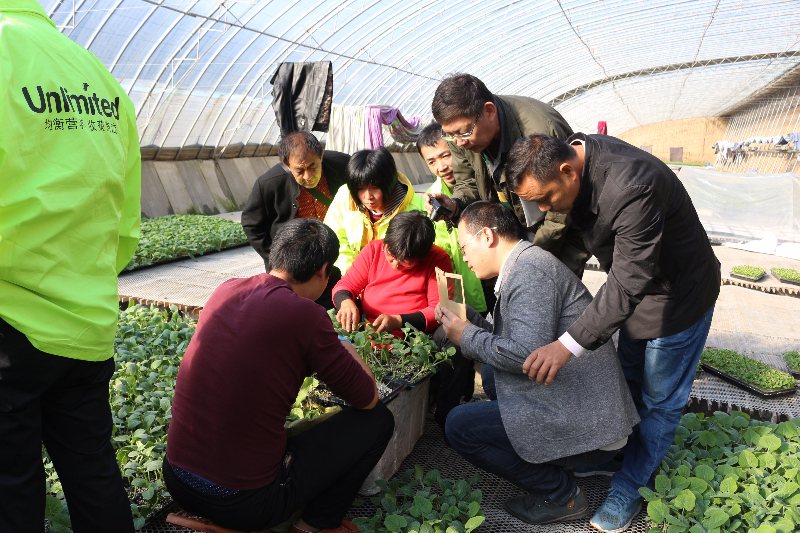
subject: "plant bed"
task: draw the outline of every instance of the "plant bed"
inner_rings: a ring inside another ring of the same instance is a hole
[[[469,533],[481,526],[486,519],[480,508],[483,496],[482,491],[474,487],[481,481],[481,475],[476,475],[469,479],[451,480],[443,479],[437,470],[431,470],[426,474],[420,465],[415,465],[414,470],[408,470],[400,477],[387,481],[380,479],[375,482],[381,493],[369,500],[378,510],[373,516],[353,518],[353,523],[364,533],[405,532],[444,532]],[[352,503],[356,507],[363,506],[365,502],[359,498]]]
[[[139,243],[133,257],[125,269],[132,270],[161,264],[240,246],[247,244],[247,239],[240,223],[216,217],[201,215],[167,215],[169,216],[141,220]]]
[[[800,354],[796,351],[791,351],[783,354],[784,359],[786,363],[790,370],[790,374],[795,378],[800,379]]]
[[[748,266],[744,266],[735,266],[731,268],[730,275],[735,278],[756,282],[762,279],[767,274],[763,268]]]
[[[773,368],[761,362],[749,358],[734,351],[709,348],[702,353],[701,362],[704,370],[716,375],[735,385],[761,397],[768,398],[790,395],[795,393],[797,389],[797,383],[791,375]]]
[[[431,377],[435,373],[431,372],[420,373],[422,374],[416,373],[414,375],[415,381],[409,381],[401,377],[390,377],[391,380],[404,385],[409,388],[413,388],[423,383]]]
[[[793,420],[777,423],[755,421],[743,412],[733,411],[729,414],[716,412],[710,417],[694,413],[684,414],[677,429],[673,444],[662,462],[655,478],[654,491],[644,487],[638,490],[645,500],[645,508],[654,526],[649,533],[676,532],[705,533],[780,533],[796,531],[800,518],[800,486],[798,482],[800,430]]]
[[[772,268],[771,273],[778,278],[781,282],[791,284],[800,285],[800,272],[794,269],[782,268]]]
[[[435,373],[439,364],[448,364],[455,351],[453,347],[441,351],[430,336],[418,330],[409,324],[401,328],[402,338],[396,337],[389,332],[377,332],[369,322],[364,321],[352,332],[345,331],[336,318],[335,310],[327,311],[338,334],[352,343],[360,355],[371,369],[377,381],[388,377],[407,384],[421,383],[428,375]]]

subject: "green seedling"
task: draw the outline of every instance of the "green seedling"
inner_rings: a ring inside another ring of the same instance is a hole
[[[479,527],[486,520],[480,508],[483,495],[481,490],[473,487],[480,482],[480,475],[455,481],[442,478],[438,470],[431,470],[426,474],[420,465],[415,465],[414,469],[409,469],[400,477],[389,481],[379,480],[375,482],[382,490],[378,496],[371,498],[371,502],[379,508],[376,514],[370,518],[362,517],[353,519],[353,524],[357,525],[362,533],[432,533],[436,532],[449,533],[470,533]],[[356,499],[354,506],[363,505],[363,501]]]
[[[787,373],[775,369],[762,362],[754,360],[731,350],[705,349],[701,357],[701,362],[709,365],[765,391],[781,390],[796,387],[797,383],[793,377]]]
[[[796,372],[800,372],[800,354],[796,351],[791,351],[783,354],[784,359],[792,371]]]
[[[754,278],[758,278],[765,274],[765,270],[758,267],[748,266],[735,266],[731,269],[731,273],[743,276]]]
[[[653,524],[650,533],[688,532],[693,533],[771,533],[796,531],[800,522],[800,487],[798,477],[800,469],[800,431],[794,421],[775,423],[753,421],[746,413],[734,411],[729,414],[718,411],[708,418],[701,414],[690,413],[683,416],[675,435],[674,442],[664,459],[655,478],[654,489],[644,488],[638,489],[646,502],[646,511]]]
[[[774,275],[787,280],[795,281],[800,282],[800,272],[794,269],[784,268],[772,268],[771,271]]]
[[[201,215],[170,215],[168,216],[141,220],[140,237],[138,245],[133,257],[125,269],[132,270],[139,266],[150,265],[156,262],[185,257],[190,258],[212,251],[217,251],[229,246],[246,243],[247,239],[240,223],[220,218]]]

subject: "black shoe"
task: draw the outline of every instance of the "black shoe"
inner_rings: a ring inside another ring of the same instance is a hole
[[[588,503],[581,488],[575,498],[569,502],[560,506],[547,502],[540,497],[530,494],[511,498],[505,501],[504,506],[508,513],[526,523],[537,525],[555,522],[576,520],[584,517],[588,510]]]

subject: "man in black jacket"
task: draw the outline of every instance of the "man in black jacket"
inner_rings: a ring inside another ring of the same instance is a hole
[[[607,342],[615,331],[619,330],[618,355],[641,419],[626,448],[622,469],[614,474],[610,494],[590,523],[600,531],[625,531],[641,507],[640,486],[653,487],[654,474],[673,441],[709,330],[715,302],[720,290],[720,266],[685,188],[669,168],[654,156],[610,136],[577,134],[564,141],[544,135],[534,135],[521,139],[510,151],[507,167],[508,185],[523,199],[537,203],[541,210],[572,214],[572,225],[580,230],[585,248],[596,257],[608,278],[584,313],[558,340],[534,351],[522,366],[532,379],[549,384],[571,355],[578,356]]]
[[[279,145],[279,154],[280,163],[258,178],[246,203],[241,218],[242,226],[250,244],[264,259],[266,271],[270,272],[269,257],[272,240],[279,229],[287,222],[295,218],[314,218],[323,221],[333,198],[340,187],[345,184],[345,168],[351,156],[331,151],[325,152],[316,137],[306,130],[284,136]],[[334,267],[326,290],[316,302],[326,308],[333,308],[331,290],[341,277],[339,269]]]

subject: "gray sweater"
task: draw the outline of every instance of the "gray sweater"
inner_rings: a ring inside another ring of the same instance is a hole
[[[468,307],[468,318],[472,324],[465,329],[461,342],[462,353],[467,357],[487,363],[494,368],[500,412],[507,435],[517,453],[528,462],[539,463],[594,450],[620,440],[629,435],[639,419],[620,366],[614,346],[611,342],[577,357],[571,357],[549,385],[538,384],[522,372],[522,364],[531,352],[554,341],[570,327],[592,301],[590,293],[577,277],[551,254],[527,242],[521,242],[510,253],[502,269],[498,298],[493,313],[493,324]]]

